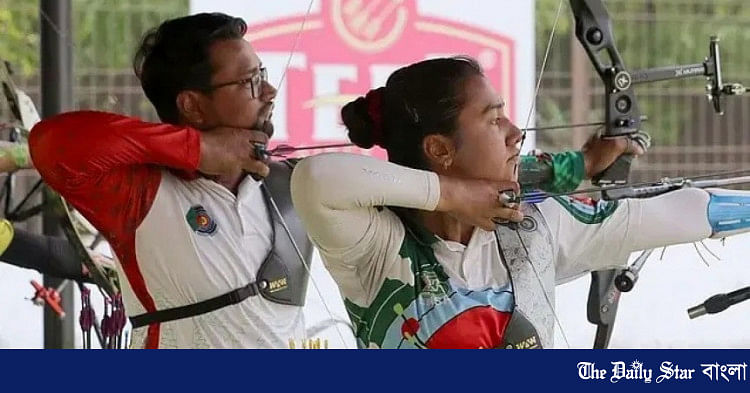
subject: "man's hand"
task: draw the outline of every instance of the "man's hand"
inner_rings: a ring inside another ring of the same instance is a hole
[[[213,129],[201,132],[201,153],[199,171],[208,175],[215,175],[232,174],[243,171],[263,177],[268,176],[269,168],[267,164],[256,157],[254,151],[254,143],[268,144],[268,135],[261,131],[226,127],[218,127]]]
[[[605,170],[617,160],[622,154],[631,154],[637,156],[644,154],[646,149],[638,142],[629,137],[605,139],[598,135],[593,135],[582,148],[585,166],[585,177],[589,179]]]
[[[511,206],[505,205],[500,198],[501,191],[510,190],[517,194],[519,193],[519,183],[510,181],[502,182],[459,178],[444,176],[440,176],[440,183],[441,195],[436,210],[445,212],[462,222],[479,227],[488,231],[494,230],[497,220],[520,222],[523,218],[523,214],[518,210],[520,205]]]

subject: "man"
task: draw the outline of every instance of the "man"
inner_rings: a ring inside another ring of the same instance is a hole
[[[165,124],[151,124],[112,114],[89,112],[64,114],[42,122],[31,131],[30,147],[33,160],[42,177],[105,235],[117,257],[126,307],[131,316],[193,304],[225,294],[256,281],[257,273],[273,244],[273,231],[259,182],[247,173],[266,177],[270,168],[253,154],[253,142],[265,144],[270,135],[259,131],[277,93],[266,81],[264,67],[244,36],[246,24],[240,19],[218,14],[202,14],[167,21],[146,35],[136,56],[135,68],[145,92]],[[199,315],[163,323],[152,323],[133,331],[133,346],[142,348],[187,347],[232,348],[285,347],[290,339],[304,338],[301,307],[274,303],[258,295],[242,302]]]
[[[78,112],[59,115],[41,122],[30,134],[30,147],[33,161],[45,181],[71,203],[106,237],[117,257],[124,298],[131,321],[139,321],[133,334],[134,348],[285,348],[291,340],[305,339],[300,296],[273,301],[276,291],[304,292],[307,279],[267,281],[261,276],[275,270],[266,267],[267,256],[282,255],[283,264],[274,271],[301,267],[302,261],[290,254],[292,245],[276,246],[286,235],[280,228],[260,178],[269,175],[269,166],[254,154],[254,143],[266,144],[273,131],[268,120],[276,90],[267,82],[265,68],[249,43],[243,39],[246,27],[242,20],[221,14],[199,14],[166,21],[146,35],[136,55],[134,67],[144,90],[164,124],[148,123],[118,115],[98,112]],[[237,295],[241,301],[194,309],[228,293]],[[580,153],[575,160],[566,160],[581,173],[585,161]],[[244,288],[255,293],[243,300],[238,290]],[[552,174],[575,171],[559,165]],[[554,161],[539,164],[549,168]]]

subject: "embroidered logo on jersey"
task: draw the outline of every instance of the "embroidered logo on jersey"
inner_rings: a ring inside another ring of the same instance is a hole
[[[447,298],[448,295],[447,290],[449,289],[447,283],[442,282],[434,271],[428,270],[424,270],[419,273],[422,283],[422,287],[419,296],[429,308],[440,303]]]
[[[192,230],[200,235],[209,236],[213,235],[217,229],[217,225],[215,221],[208,213],[202,205],[193,205],[188,211],[186,215],[186,219]]]

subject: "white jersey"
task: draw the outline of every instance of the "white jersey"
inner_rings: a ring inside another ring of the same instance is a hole
[[[306,159],[298,164],[292,177],[292,196],[298,212],[341,291],[362,347],[413,348],[459,347],[466,348],[493,348],[502,344],[502,334],[512,311],[512,299],[508,295],[508,276],[493,233],[476,227],[467,245],[444,240],[404,224],[403,218],[384,206],[395,206],[434,211],[440,196],[439,179],[435,173],[410,169],[366,157],[343,154],[327,154]],[[645,200],[630,200],[617,203],[586,203],[568,198],[548,199],[538,205],[540,211],[551,236],[550,272],[541,267],[538,278],[547,292],[557,284],[591,271],[625,266],[630,252],[664,245],[696,241],[708,237],[712,231],[705,214],[709,198],[704,190],[688,189]],[[548,312],[555,300],[551,299],[535,299],[532,306],[543,310],[525,310],[532,314]],[[537,326],[537,330],[550,330],[552,326]]]
[[[194,303],[226,293],[256,280],[256,274],[272,246],[272,228],[259,184],[248,175],[240,186],[236,197],[224,187],[215,182],[205,179],[185,181],[165,172],[151,209],[136,231],[135,252],[147,290],[154,299],[157,311]],[[276,304],[258,295],[250,297],[242,302],[202,315],[161,324],[159,348],[285,348],[290,339],[299,340],[304,337],[304,324],[301,307]],[[127,284],[124,288],[126,308],[131,316],[146,312]],[[145,344],[147,326],[133,332],[133,345],[140,348]]]
[[[189,127],[148,123],[118,115],[99,112],[72,112],[43,120],[31,131],[29,143],[34,163],[46,182],[56,190],[105,236],[117,258],[126,311],[131,316],[192,304],[218,296],[256,281],[256,274],[272,246],[271,216],[266,208],[260,184],[247,175],[241,183],[236,196],[220,184],[198,175],[201,133]],[[273,303],[259,296],[253,296],[240,303],[191,318],[150,325],[134,330],[132,344],[139,348],[287,348],[291,339],[304,339],[304,326],[301,307]]]

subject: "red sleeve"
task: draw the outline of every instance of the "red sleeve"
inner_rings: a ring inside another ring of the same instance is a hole
[[[200,158],[200,132],[192,128],[163,124],[147,123],[134,118],[102,112],[72,112],[51,117],[39,123],[32,129],[29,139],[30,152],[35,166],[46,183],[58,192],[88,219],[117,247],[117,239],[132,234],[148,212],[155,197],[160,181],[161,168],[166,167],[189,173],[196,173]]]

